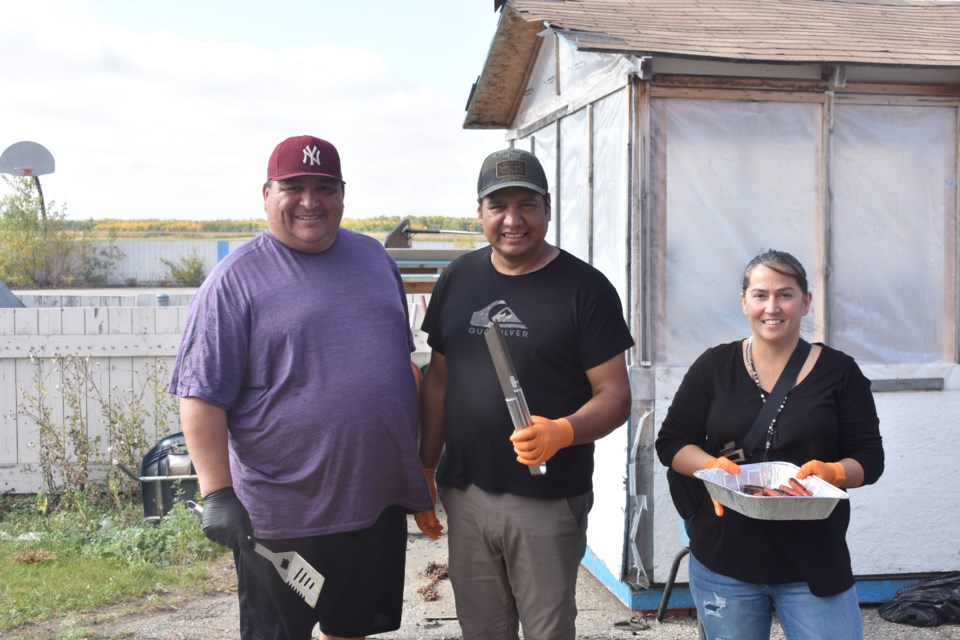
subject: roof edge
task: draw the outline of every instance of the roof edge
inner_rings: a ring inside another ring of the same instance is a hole
[[[467,106],[463,129],[503,129],[508,127],[512,121],[518,104],[540,45],[539,35],[544,25],[540,20],[528,21],[508,2],[504,7],[482,71],[471,91]]]

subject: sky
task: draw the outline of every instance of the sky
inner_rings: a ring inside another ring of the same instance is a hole
[[[0,152],[21,140],[39,143],[55,157],[55,172],[39,178],[48,208],[64,209],[67,219],[124,219],[249,220],[263,217],[262,185],[273,146],[291,135],[311,134],[331,141],[340,151],[346,188],[345,217],[442,215],[470,217],[476,214],[476,178],[484,156],[507,145],[504,130],[463,130],[470,88],[481,71],[499,18],[490,0],[277,0],[267,3],[244,0],[29,0],[0,0]],[[0,181],[0,195],[10,189]]]

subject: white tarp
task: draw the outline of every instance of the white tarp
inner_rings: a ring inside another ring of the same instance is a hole
[[[556,205],[557,179],[558,174],[556,157],[557,131],[557,123],[552,123],[535,132],[526,138],[517,142],[516,147],[535,153],[542,166],[548,179],[548,184],[554,206]],[[546,240],[554,245],[558,244],[558,221],[556,209],[554,210],[552,221],[548,228]]]
[[[654,190],[654,216],[665,212],[665,218],[654,223],[654,254],[657,258],[653,300],[662,305],[652,328],[657,366],[688,365],[707,347],[744,336],[749,332],[738,299],[742,270],[749,258],[769,248],[790,251],[812,271],[816,266],[817,163],[819,144],[820,106],[809,104],[657,99],[653,101],[653,138],[658,159],[653,164],[652,184],[663,185],[662,191]],[[809,336],[813,315],[809,315],[802,330]]]
[[[559,200],[554,202],[554,210],[559,219],[559,244],[562,248],[585,261],[590,262],[589,251],[590,234],[589,229],[589,202],[590,198],[589,183],[589,169],[590,135],[588,111],[585,107],[560,121],[560,173]]]
[[[835,108],[831,185],[833,196],[833,285],[836,295],[831,301],[830,343],[865,363],[922,363],[954,360],[953,328],[956,258],[951,251],[955,239],[957,110],[953,107],[844,105]]]
[[[604,273],[618,291],[622,304],[626,305],[628,300],[628,238],[629,192],[628,131],[629,117],[626,88],[596,102],[593,107],[593,184],[592,217],[593,265]]]

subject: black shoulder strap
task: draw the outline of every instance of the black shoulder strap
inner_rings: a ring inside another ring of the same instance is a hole
[[[784,399],[789,391],[794,385],[801,369],[811,349],[811,345],[801,338],[798,343],[787,364],[778,379],[770,395],[766,400],[750,430],[741,442],[744,457],[748,458],[756,447],[765,431],[776,415]]]

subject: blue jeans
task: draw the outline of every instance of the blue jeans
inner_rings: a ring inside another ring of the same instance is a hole
[[[805,582],[770,585],[747,583],[714,572],[702,565],[691,553],[689,559],[690,591],[696,605],[700,622],[708,640],[769,640],[774,607],[786,637],[790,640],[863,640],[862,619],[855,587],[834,596],[818,597],[813,595]]]

